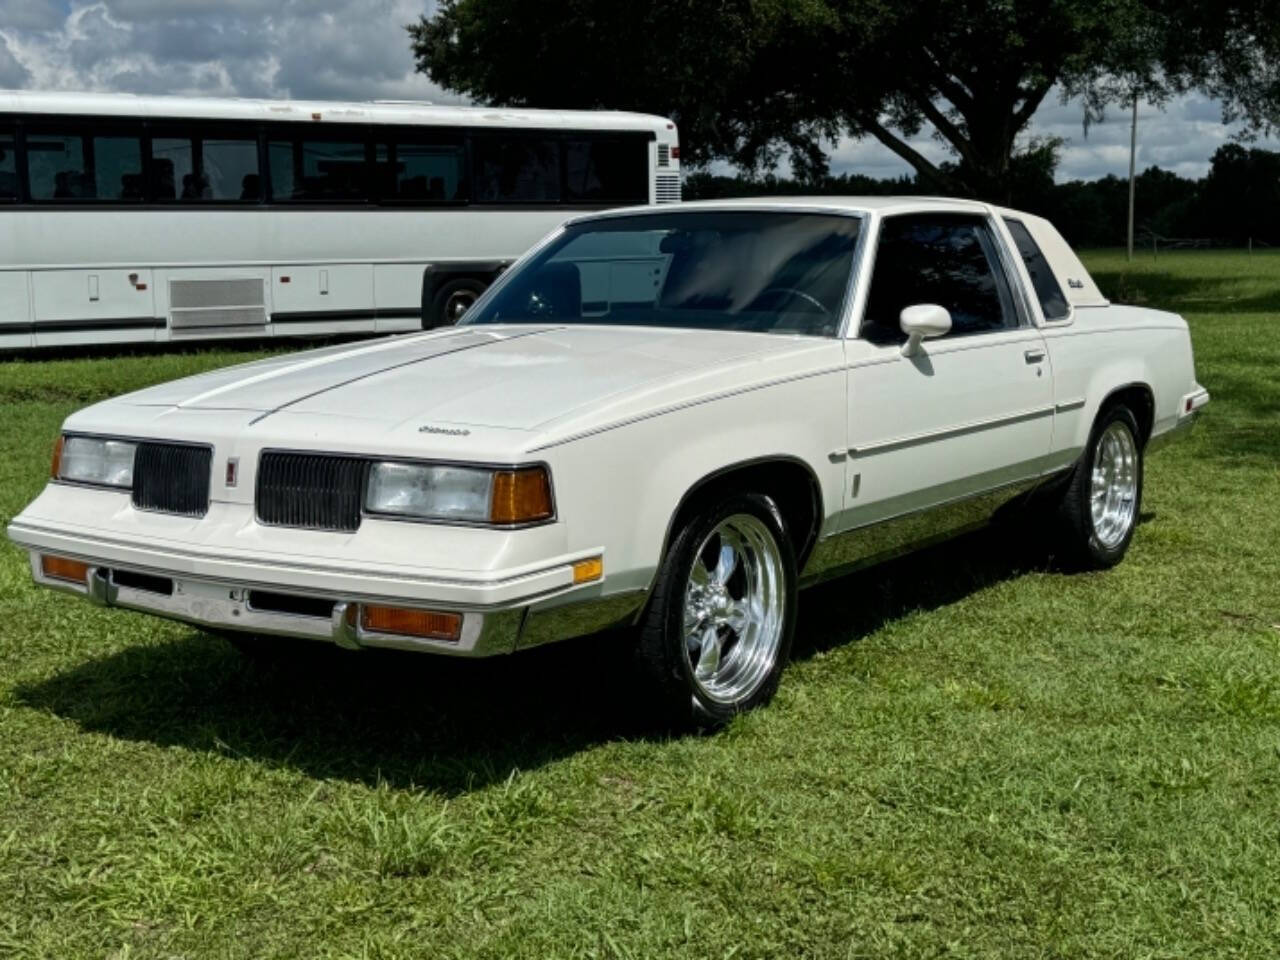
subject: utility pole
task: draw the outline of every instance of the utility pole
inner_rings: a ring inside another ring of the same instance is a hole
[[[1132,106],[1131,145],[1129,168],[1128,221],[1127,238],[1127,252],[1129,261],[1133,261],[1134,249],[1134,219],[1135,185],[1136,139],[1138,100],[1137,94],[1135,93]]]

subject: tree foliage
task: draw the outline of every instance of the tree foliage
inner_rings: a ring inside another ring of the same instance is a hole
[[[1268,0],[1209,5],[1193,0],[927,0],[911,4],[881,0],[649,0],[640,4],[604,0],[443,0],[434,15],[408,27],[418,67],[441,85],[485,103],[519,106],[632,109],[671,116],[680,124],[686,156],[695,163],[724,158],[746,170],[768,169],[786,152],[798,177],[812,180],[826,173],[825,144],[843,133],[877,138],[914,168],[931,189],[1007,198],[1021,157],[1033,165],[1038,146],[1025,144],[1026,125],[1051,90],[1084,97],[1090,113],[1136,93],[1156,102],[1192,87],[1223,99],[1228,112],[1260,129],[1275,121],[1280,100],[1280,34]],[[927,128],[952,151],[954,163],[937,164],[908,141]]]

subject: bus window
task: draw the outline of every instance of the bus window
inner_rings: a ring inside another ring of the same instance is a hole
[[[144,199],[141,138],[122,136],[88,136],[36,133],[27,136],[28,173],[31,198],[38,200],[109,200],[139,201]]]
[[[0,129],[0,200],[13,200],[18,198],[18,187],[15,148],[15,137],[12,130]]]
[[[529,202],[557,202],[560,198],[560,143],[555,140],[526,137],[503,138],[478,136],[473,139],[474,175],[474,199],[480,203]]]
[[[636,138],[629,140],[618,138],[571,139],[565,143],[566,167],[566,186],[565,199],[569,201],[606,201],[641,204],[648,202],[648,156],[647,143]]]
[[[26,144],[30,196],[37,200],[61,200],[93,198],[93,182],[86,173],[82,138],[78,136],[64,136],[33,133],[27,135]]]
[[[358,141],[280,140],[272,139],[269,144],[269,163],[273,199],[277,201],[362,200],[368,198],[365,143]]]
[[[152,140],[152,174],[155,199],[160,200],[187,199],[195,182],[196,174],[194,141],[188,138],[157,138]]]
[[[378,144],[376,148],[376,168],[381,197],[385,200],[424,203],[445,203],[465,200],[464,160],[465,152],[461,139],[451,142],[418,143],[401,141]]]
[[[261,195],[257,141],[250,139],[205,139],[202,144],[202,172],[205,190],[209,199],[227,201],[234,200],[257,201]]]
[[[104,136],[91,138],[93,154],[94,182],[94,196],[101,200],[115,200],[138,201],[144,199],[141,138],[132,137]]]

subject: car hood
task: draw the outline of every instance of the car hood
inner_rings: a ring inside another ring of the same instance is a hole
[[[178,411],[242,411],[247,421],[268,425],[272,419],[307,418],[350,422],[354,431],[376,426],[380,433],[413,423],[414,428],[487,427],[529,431],[609,405],[612,399],[663,381],[686,379],[703,371],[780,352],[794,352],[812,339],[736,332],[615,326],[467,327],[290,355],[217,371],[128,394],[111,403]]]

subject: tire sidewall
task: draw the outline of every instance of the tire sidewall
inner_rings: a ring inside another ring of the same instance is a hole
[[[486,286],[478,280],[466,278],[459,278],[446,282],[434,295],[431,306],[428,328],[433,329],[441,327],[453,326],[455,322],[446,315],[446,310],[449,300],[457,293],[463,291],[470,291],[477,299],[483,292]]]
[[[771,499],[760,494],[736,494],[706,505],[680,533],[668,555],[672,588],[667,593],[662,613],[664,640],[667,647],[667,660],[676,680],[688,692],[695,721],[719,726],[735,715],[768,702],[775,693],[791,651],[798,609],[796,557],[779,511]],[[737,514],[748,514],[763,522],[776,543],[781,558],[785,583],[783,593],[785,607],[781,633],[774,663],[763,681],[745,698],[727,704],[709,699],[695,679],[686,649],[683,620],[685,593],[698,548],[721,521]]]
[[[1090,436],[1089,445],[1083,465],[1085,473],[1080,487],[1080,501],[1078,505],[1084,529],[1087,533],[1085,547],[1094,562],[1104,566],[1114,565],[1124,556],[1132,540],[1138,524],[1142,503],[1145,465],[1140,431],[1135,416],[1127,406],[1117,405],[1105,411],[1098,419]],[[1136,453],[1136,486],[1133,519],[1123,539],[1116,545],[1108,547],[1099,540],[1094,526],[1091,500],[1092,478],[1097,455],[1099,439],[1110,424],[1121,422],[1130,431]]]

